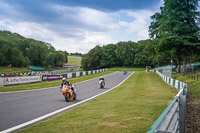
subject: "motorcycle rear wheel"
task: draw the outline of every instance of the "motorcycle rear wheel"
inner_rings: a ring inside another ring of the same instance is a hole
[[[104,89],[104,84],[102,82],[100,85],[101,90],[103,87]]]
[[[76,100],[76,93],[74,93],[74,97],[73,100]]]

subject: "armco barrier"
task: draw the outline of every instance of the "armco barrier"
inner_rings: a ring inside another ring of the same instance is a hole
[[[76,77],[79,77],[80,76],[80,72],[76,72]]]
[[[186,113],[186,104],[187,88],[187,84],[183,82],[176,80],[172,78],[167,77],[158,71],[155,72],[165,81],[169,84],[180,90],[179,91],[178,94],[175,96],[173,100],[159,117],[152,126],[148,129],[147,133],[164,133],[162,132],[169,133],[185,133],[185,129]]]
[[[72,73],[72,78],[75,78],[76,77],[76,73]]]
[[[104,72],[108,70],[106,69],[101,69],[97,70],[85,71],[80,72],[76,72],[64,74],[62,74],[62,76],[68,78],[72,78],[82,76],[93,74],[99,73],[100,72]]]
[[[80,76],[83,76],[83,72],[80,72]]]

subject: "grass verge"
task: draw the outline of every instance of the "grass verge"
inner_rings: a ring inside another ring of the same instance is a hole
[[[46,81],[35,83],[26,84],[20,85],[15,85],[2,87],[0,88],[0,92],[18,91],[25,90],[30,90],[34,89],[45,88],[59,86],[61,84],[61,80],[55,80],[53,81]],[[85,80],[89,80],[90,79],[99,77],[103,75],[107,75],[108,74],[113,73],[113,71],[108,71],[104,72],[91,75],[83,76],[75,78],[68,79],[69,82],[74,83],[80,82]]]
[[[83,58],[76,56],[68,56],[68,64],[75,66],[81,66],[81,59]]]
[[[9,68],[7,67],[0,67],[0,74],[4,74],[17,73],[27,73],[31,71],[30,69],[23,67],[22,68],[14,67]]]
[[[21,67],[23,68],[15,67],[10,67],[12,68],[4,67],[0,67],[0,74],[4,74],[19,73],[27,73],[33,71],[31,70],[27,67]],[[59,67],[51,68],[47,67],[46,69],[45,67],[45,71],[51,71],[58,70],[69,69],[64,67]]]
[[[186,76],[184,76],[181,74],[173,74],[172,76],[178,80],[180,80],[187,83],[188,87],[187,104],[187,108],[186,131],[188,133],[200,132],[200,113],[199,115],[200,107],[200,81],[194,80]]]
[[[173,77],[174,78],[181,81],[186,82],[188,85],[188,94],[192,94],[197,96],[200,97],[200,81],[194,80],[186,76],[183,76],[183,74],[174,74],[172,75]]]
[[[115,67],[113,68],[109,68],[110,71],[125,71],[123,70],[132,71],[145,71],[147,69],[145,68],[136,68],[122,67]]]
[[[117,88],[93,100],[82,105],[60,114],[56,116],[19,131],[17,132],[24,133],[30,132],[55,133],[53,132],[60,133],[66,132],[81,133],[107,132],[117,133],[118,132],[123,133],[127,132],[134,133],[145,133],[148,129],[154,122],[164,110],[176,94],[176,90],[165,83],[153,72],[135,72],[132,76],[121,85]]]

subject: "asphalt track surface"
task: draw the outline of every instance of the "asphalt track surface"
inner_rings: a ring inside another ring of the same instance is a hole
[[[131,72],[129,72],[125,75],[124,76],[122,72],[117,72],[104,76],[106,84],[104,89],[100,89],[99,87],[98,80],[100,78],[97,78],[90,80],[74,84],[75,87],[77,91],[77,100],[68,102],[65,101],[64,97],[61,93],[59,87],[54,87],[43,89],[28,91],[12,92],[4,93],[0,93],[0,132],[5,130],[16,126],[27,122],[55,111],[66,107],[77,103],[103,92],[107,91],[112,88],[119,84],[131,74]]]

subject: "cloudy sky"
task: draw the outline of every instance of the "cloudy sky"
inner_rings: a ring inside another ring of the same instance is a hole
[[[163,0],[0,0],[0,30],[6,30],[18,33],[25,37],[34,39],[39,40],[50,43],[58,50],[65,50],[69,52],[77,52],[86,53],[92,48],[97,45],[101,46],[112,43],[116,43],[120,41],[132,41],[137,42],[138,40],[147,39],[149,38],[148,33],[148,27],[151,21],[150,18],[154,13],[159,11],[159,7],[163,5]]]

